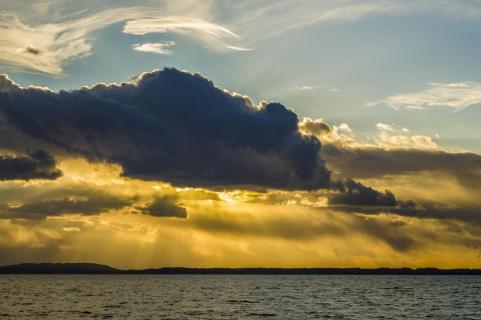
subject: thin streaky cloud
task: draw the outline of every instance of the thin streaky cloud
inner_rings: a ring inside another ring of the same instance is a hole
[[[232,50],[237,51],[242,51],[244,52],[253,51],[256,49],[254,48],[246,48],[237,46],[227,45],[225,47]]]
[[[405,109],[413,111],[417,111],[434,108],[444,107],[451,108],[458,111],[477,104],[481,103],[481,83],[473,82],[445,83],[437,83],[433,82],[427,84],[430,86],[428,89],[412,93],[401,94],[390,96],[384,99],[367,103],[368,106],[385,105],[397,110],[401,109]]]
[[[233,19],[228,23],[234,26],[243,37],[248,45],[255,45],[284,34],[288,32],[301,29],[315,25],[337,22],[350,23],[376,16],[401,16],[416,13],[426,13],[458,19],[481,19],[481,5],[471,1],[460,1],[438,0],[434,6],[431,0],[367,0],[363,1],[349,0],[327,0],[323,1],[311,0],[303,0],[293,1],[287,0],[263,1],[261,5],[255,0],[237,1],[233,0],[226,0],[219,5],[227,11]]]
[[[372,1],[324,1],[302,0],[294,2],[286,0],[272,1],[260,7],[257,1],[247,0],[249,1],[231,1],[227,2],[226,7],[232,8],[234,19],[233,23],[242,33],[249,43],[259,43],[270,38],[278,36],[291,30],[303,28],[316,24],[337,21],[355,21],[369,16],[376,15],[395,14],[413,10],[415,7],[419,7],[419,4],[393,1],[380,1],[376,0]]]
[[[132,20],[127,22],[124,28],[124,33],[136,35],[143,35],[151,33],[158,33],[177,32],[181,33],[191,31],[200,31],[217,38],[225,37],[230,38],[238,38],[239,36],[226,28],[203,20],[186,17],[182,17],[172,16],[174,17],[150,18]]]
[[[14,70],[24,70],[57,75],[62,75],[64,65],[72,60],[87,56],[92,53],[94,44],[87,37],[90,33],[116,23],[125,22],[124,33],[140,36],[151,33],[177,33],[198,40],[208,48],[219,53],[233,51],[251,51],[255,44],[284,33],[290,30],[302,28],[310,25],[334,21],[354,21],[375,15],[396,15],[419,11],[427,11],[452,16],[476,18],[481,17],[481,10],[479,6],[466,2],[454,3],[440,0],[440,6],[432,6],[431,1],[414,1],[370,0],[361,2],[349,0],[343,1],[324,1],[302,0],[294,2],[283,0],[272,2],[267,1],[261,4],[257,1],[248,0],[244,1],[207,2],[201,3],[190,1],[160,2],[153,6],[151,1],[145,1],[136,7],[112,8],[113,4],[107,5],[103,11],[94,12],[80,9],[73,5],[69,15],[62,16],[47,9],[53,8],[55,3],[46,2],[34,10],[41,9],[34,19],[25,9],[34,5],[0,5],[0,63]],[[228,23],[232,29],[215,22],[213,12],[219,11],[226,7],[229,17]],[[237,45],[242,40],[243,46]],[[24,20],[27,15],[31,19]],[[55,19],[45,19],[49,16]]]
[[[327,85],[302,85],[294,87],[295,90],[308,91],[320,89],[325,90],[332,93],[337,93],[341,91],[340,89],[335,87],[331,87]]]
[[[230,45],[230,41],[239,41],[240,36],[228,29],[220,25],[196,18],[177,16],[170,16],[172,17],[151,18],[131,20],[126,22],[123,32],[127,34],[136,35],[140,36],[150,34],[176,33],[199,40],[212,50],[218,52],[224,52],[228,49],[238,51],[250,51],[254,49]]]
[[[303,85],[305,86],[300,86],[296,87],[296,89],[301,90],[313,90],[317,88],[317,86]]]
[[[132,8],[117,8],[103,11],[76,19],[70,19],[33,26],[23,22],[17,15],[9,13],[0,14],[0,32],[2,36],[0,40],[0,63],[13,69],[43,73],[54,75],[61,75],[65,64],[69,61],[90,55],[93,50],[93,43],[88,39],[88,35],[93,32],[116,23],[126,22],[123,33],[141,36],[150,33],[176,33],[193,38],[203,43],[210,49],[220,53],[227,51],[231,41],[239,41],[239,36],[225,27],[201,19],[177,16],[166,16],[159,18],[165,12],[156,8],[146,7],[136,7]],[[231,47],[232,51],[241,47]]]

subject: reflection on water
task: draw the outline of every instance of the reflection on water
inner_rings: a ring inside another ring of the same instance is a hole
[[[481,319],[481,276],[327,276],[226,275],[4,275],[0,275],[0,319],[210,319],[417,319]]]

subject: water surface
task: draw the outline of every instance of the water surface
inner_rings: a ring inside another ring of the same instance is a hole
[[[481,319],[481,276],[397,276],[385,275],[379,276],[301,275],[92,275],[0,275],[0,319],[177,319],[382,319]]]

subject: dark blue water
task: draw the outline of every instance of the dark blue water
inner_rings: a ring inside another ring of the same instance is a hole
[[[0,319],[195,319],[481,319],[481,276],[303,276],[194,275],[123,275],[119,276],[91,275],[0,275]]]

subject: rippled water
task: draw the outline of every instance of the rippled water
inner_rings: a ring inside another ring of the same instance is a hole
[[[213,275],[0,275],[0,319],[226,319],[440,319],[481,319],[481,277],[473,276],[327,276]]]

